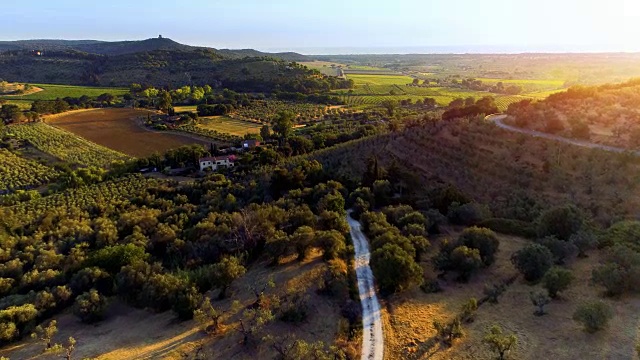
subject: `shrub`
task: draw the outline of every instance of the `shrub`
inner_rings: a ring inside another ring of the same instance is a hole
[[[597,246],[598,241],[596,236],[590,231],[585,230],[581,230],[571,236],[569,240],[576,248],[578,253],[577,257],[582,258],[587,257],[586,252],[593,249]]]
[[[215,286],[220,289],[219,299],[221,299],[226,297],[227,290],[235,280],[241,277],[246,273],[246,269],[242,264],[240,258],[231,256],[232,257],[226,257],[212,267],[212,275]]]
[[[89,258],[88,262],[91,266],[95,266],[106,270],[111,274],[115,274],[119,272],[123,266],[130,265],[146,259],[148,255],[143,247],[140,247],[133,244],[127,244],[125,245],[118,245],[105,247],[97,251]]]
[[[473,322],[475,318],[475,314],[478,308],[478,303],[477,299],[473,298],[470,298],[467,302],[462,305],[461,310],[460,318],[462,321],[469,322]]]
[[[317,246],[323,250],[323,259],[327,261],[338,258],[346,249],[346,241],[344,236],[338,231],[332,230],[327,231],[320,231],[316,233],[315,241]]]
[[[489,266],[494,262],[495,254],[498,250],[499,246],[499,242],[494,232],[486,228],[472,227],[464,230],[458,239],[459,243],[470,248],[476,249],[479,251],[482,261],[485,266]]]
[[[577,308],[573,315],[573,319],[581,323],[584,327],[585,331],[592,333],[596,332],[606,327],[609,321],[614,314],[608,305],[601,301],[592,301],[594,302],[589,302],[582,305]]]
[[[97,291],[92,289],[88,292],[86,292],[76,298],[73,311],[76,316],[80,318],[82,322],[89,323],[93,323],[102,320],[108,304],[107,299]]]
[[[282,304],[280,310],[280,319],[285,322],[291,323],[298,324],[306,320],[308,315],[309,306],[308,305],[308,296],[301,292],[293,292],[287,294],[282,300]]]
[[[536,228],[531,223],[519,220],[500,218],[490,218],[492,219],[487,219],[479,223],[477,226],[487,228],[499,233],[517,236],[527,238],[535,238],[537,234]]]
[[[547,290],[550,297],[553,298],[558,298],[558,293],[567,289],[573,280],[574,278],[573,274],[569,270],[558,267],[553,267],[545,274],[542,280],[542,286]]]
[[[615,244],[621,244],[626,245],[636,251],[640,251],[640,221],[632,220],[627,220],[625,221],[621,221],[614,224],[606,230],[600,242],[600,246],[603,247],[611,246]]]
[[[422,269],[415,261],[413,257],[397,245],[393,244],[385,244],[384,246],[374,251],[371,257],[371,267],[382,292],[387,293],[393,293],[405,290],[415,285],[420,285],[422,281]]]
[[[546,247],[550,250],[553,255],[555,263],[560,265],[565,263],[566,260],[574,255],[577,251],[576,246],[571,242],[557,239],[555,236],[548,236],[537,241],[537,242],[542,245]]]
[[[533,282],[541,279],[553,264],[553,256],[549,249],[539,244],[529,244],[512,255],[511,260],[514,265],[524,276],[527,281]]]
[[[425,279],[420,287],[421,290],[426,293],[437,293],[442,291],[442,287],[437,279]]]
[[[177,294],[172,306],[172,310],[176,313],[179,319],[184,320],[188,320],[193,318],[194,312],[202,301],[202,296],[195,287],[191,286],[181,291]]]
[[[451,346],[454,340],[463,336],[462,326],[459,318],[455,318],[454,320],[448,323],[442,323],[438,321],[434,321],[433,325],[436,330],[437,334],[446,345]]]
[[[585,221],[584,217],[580,210],[573,205],[567,205],[553,208],[541,214],[538,220],[538,237],[554,236],[561,240],[569,240],[569,238],[583,228]]]
[[[604,264],[594,269],[592,273],[592,279],[594,283],[601,285],[605,287],[607,296],[617,296],[629,291],[636,291],[640,290],[640,255],[634,251],[623,245],[615,245],[608,253]]]
[[[501,283],[500,284],[496,284],[488,285],[490,284],[485,284],[483,291],[484,295],[485,295],[486,299],[489,303],[496,304],[499,302],[499,297],[506,289],[506,285]]]
[[[71,277],[69,284],[73,292],[77,294],[82,293],[94,288],[103,294],[109,294],[113,293],[113,280],[110,274],[101,268],[95,267],[88,267],[90,268],[85,268],[79,271]]]
[[[483,263],[478,249],[472,249],[465,246],[459,246],[453,250],[450,257],[451,267],[459,272],[459,276],[458,279],[462,281],[468,281],[472,274],[481,268]]]
[[[475,203],[468,203],[461,205],[454,203],[448,210],[447,216],[450,221],[455,224],[468,226],[475,225],[491,217],[492,215],[490,210],[486,205]]]

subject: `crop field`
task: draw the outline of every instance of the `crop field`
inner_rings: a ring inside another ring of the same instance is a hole
[[[412,77],[401,75],[372,75],[354,74],[350,74],[346,77],[353,80],[355,84],[356,88],[363,86],[370,85],[404,85],[412,83],[413,79]]]
[[[15,100],[11,99],[6,101],[6,104],[11,105],[16,105],[22,110],[27,110],[31,109],[31,106],[32,102],[28,100]]]
[[[195,105],[190,105],[186,106],[175,106],[174,109],[176,113],[186,112],[190,112],[194,113],[197,112],[197,106]]]
[[[544,99],[553,94],[567,90],[565,89],[555,89],[557,90],[542,91],[536,92],[531,92],[523,95],[536,99]]]
[[[71,97],[80,97],[84,95],[91,97],[96,97],[104,93],[109,93],[116,96],[124,95],[129,89],[121,88],[95,87],[61,85],[45,84],[31,84],[44,90],[27,95],[4,97],[5,99],[16,100],[28,100],[32,101],[37,100],[54,100],[58,98]]]
[[[504,96],[498,96],[495,101],[497,106],[498,106],[499,110],[503,111],[507,109],[510,104],[518,102],[527,99],[531,99],[531,97],[525,96],[520,96],[516,95],[514,96],[506,95]]]
[[[201,128],[242,137],[246,134],[258,134],[260,131],[261,125],[255,123],[239,120],[224,116],[216,116],[212,117],[200,118],[200,121],[197,126]]]
[[[476,80],[479,80],[486,84],[494,85],[498,83],[498,82],[502,82],[505,86],[512,85],[520,86],[526,92],[532,92],[553,91],[564,88],[565,81],[561,80],[553,79],[507,79],[485,78],[476,78]]]
[[[127,159],[126,155],[99,145],[85,139],[70,132],[42,123],[33,123],[31,124],[26,124],[7,126],[5,130],[5,134],[11,134],[19,139],[25,140],[41,151],[48,153],[62,160],[77,164],[88,166],[108,166],[114,161]]]
[[[374,86],[367,87],[368,93],[356,90],[351,93],[341,91],[336,93],[346,104],[355,106],[362,105],[375,105],[387,100],[400,101],[410,99],[414,102],[417,100],[422,100],[426,97],[434,98],[440,106],[448,105],[453,99],[472,97],[478,99],[484,96],[493,95],[485,92],[482,92],[458,89],[439,87],[424,88],[394,85]]]
[[[377,105],[386,100],[400,101],[410,99],[411,101],[422,100],[426,97],[434,98],[440,106],[448,105],[453,99],[472,97],[478,99],[485,96],[492,96],[496,98],[496,102],[500,110],[506,110],[509,104],[528,98],[534,98],[534,96],[523,95],[515,96],[500,95],[486,92],[444,87],[424,87],[406,86],[413,81],[412,77],[397,75],[355,75],[349,74],[347,77],[354,80],[356,87],[350,91],[340,90],[334,91],[346,104],[358,107],[362,106]],[[533,82],[551,86],[555,86],[562,83],[557,81],[531,80]]]
[[[349,65],[348,68],[349,70],[353,70],[372,71],[389,71],[388,69],[379,67],[364,65]]]
[[[250,106],[240,108],[233,112],[233,117],[251,122],[262,123],[269,123],[279,112],[284,110],[291,111],[297,115],[297,122],[303,122],[316,119],[324,115],[329,110],[327,106],[308,103],[290,102],[275,100],[268,100],[264,101],[253,101]]]
[[[204,141],[187,136],[171,133],[165,133],[158,131],[151,131],[138,124],[138,118],[145,116],[149,112],[145,110],[118,108],[111,108],[107,109],[96,109],[85,111],[73,112],[51,117],[47,121],[51,124],[103,146],[131,156],[140,157],[148,156],[155,152],[161,152],[184,145],[196,143],[206,144]]]
[[[19,156],[5,149],[0,149],[0,191],[13,190],[17,189],[30,188],[45,184],[57,177],[57,172],[53,169],[31,160]]]

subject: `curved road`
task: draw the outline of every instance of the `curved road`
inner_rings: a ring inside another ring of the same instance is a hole
[[[520,133],[536,137],[544,138],[586,148],[599,149],[611,152],[622,153],[628,152],[640,157],[640,151],[631,151],[627,149],[588,142],[589,141],[584,141],[567,138],[542,132],[533,130],[529,130],[505,124],[503,121],[508,115],[490,115],[484,118],[486,120],[494,122],[497,126],[506,130]]]
[[[369,265],[370,255],[368,241],[361,229],[361,224],[356,220],[351,217],[349,212],[347,219],[355,250],[355,267],[362,309],[363,333],[362,356],[361,360],[383,360],[384,354],[384,341],[381,318],[381,307],[376,292],[373,273]]]

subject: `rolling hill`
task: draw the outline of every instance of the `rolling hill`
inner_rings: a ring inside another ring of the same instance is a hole
[[[0,42],[0,79],[12,82],[126,87],[132,83],[160,87],[177,87],[187,85],[207,85],[245,91],[270,92],[275,90],[308,93],[334,87],[335,81],[330,81],[315,72],[299,66],[291,66],[290,62],[308,60],[305,56],[295,53],[265,53],[250,49],[236,50],[222,50],[184,45],[167,38],[155,38],[138,41],[109,42],[89,40],[33,40]]]
[[[35,40],[0,41],[0,53],[11,51],[53,51],[57,52],[62,51],[76,51],[91,54],[113,56],[161,50],[166,51],[192,51],[202,49],[210,50],[222,56],[233,58],[254,57],[271,57],[281,59],[287,61],[309,61],[309,58],[300,54],[291,52],[275,53],[268,53],[250,49],[219,49],[192,46],[179,43],[168,38],[163,38],[159,37],[142,40],[126,41],[115,41],[115,42],[92,40],[51,40],[47,39]]]

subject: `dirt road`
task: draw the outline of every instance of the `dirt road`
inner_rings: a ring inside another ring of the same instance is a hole
[[[538,131],[530,130],[508,125],[503,122],[507,115],[489,115],[484,119],[494,122],[497,126],[507,130],[524,134],[536,137],[544,138],[552,140],[566,143],[577,146],[588,148],[599,149],[607,151],[619,153],[630,152],[640,157],[640,151],[631,151],[627,149],[588,142],[589,141],[584,141],[567,138]]]
[[[384,354],[384,339],[382,327],[380,305],[376,292],[373,273],[369,265],[370,256],[369,245],[368,241],[363,233],[359,222],[348,215],[347,220],[350,227],[350,233],[353,240],[355,251],[355,266],[359,292],[362,307],[363,335],[362,360],[383,360]]]

